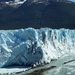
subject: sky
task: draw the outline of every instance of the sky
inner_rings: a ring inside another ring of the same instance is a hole
[[[75,0],[69,0],[74,2],[75,2]]]

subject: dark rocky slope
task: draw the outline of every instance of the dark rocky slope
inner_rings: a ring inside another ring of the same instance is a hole
[[[67,28],[74,29],[75,27],[75,3],[69,3],[61,2],[49,1],[49,3],[43,2],[45,3],[39,3],[35,2],[28,5],[26,1],[23,5],[16,9],[13,8],[8,6],[5,8],[1,10],[0,11],[0,29],[9,29],[24,28],[30,27],[39,28],[43,27],[56,28]]]

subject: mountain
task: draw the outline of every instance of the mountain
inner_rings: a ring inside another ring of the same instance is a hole
[[[56,28],[67,28],[74,29],[75,27],[75,3],[58,2],[53,1],[43,2],[44,3],[40,2],[33,2],[29,4],[27,1],[19,7],[18,8],[14,8],[8,5],[4,8],[5,9],[0,10],[0,29],[9,29],[24,28],[30,27],[39,28],[43,27]]]
[[[62,57],[62,55],[67,55],[69,53],[74,53],[75,51],[75,30],[65,29],[61,29],[57,30],[57,29],[44,28],[38,29],[31,28],[27,28],[25,29],[9,30],[0,30],[0,43],[1,41],[0,46],[0,67],[4,67],[12,65],[25,66],[33,66],[31,65],[35,66],[43,64],[41,65],[43,65],[47,63],[50,63],[51,60],[55,60],[59,58],[60,57]]]

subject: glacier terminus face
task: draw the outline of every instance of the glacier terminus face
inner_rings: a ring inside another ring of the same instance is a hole
[[[23,29],[9,30],[0,30],[0,67],[5,67],[13,65],[27,65],[29,66],[33,65],[33,66],[44,64],[46,63],[50,63],[51,60],[53,60],[57,59],[62,56],[62,55],[67,54],[71,52],[71,53],[75,52],[75,30],[65,29],[59,29],[43,28],[39,29],[29,28],[25,28],[27,29]]]

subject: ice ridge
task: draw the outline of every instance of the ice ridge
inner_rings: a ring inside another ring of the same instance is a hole
[[[62,28],[64,29],[59,29],[43,28],[39,29],[29,28],[27,28],[25,29],[8,30],[0,30],[0,67],[4,67],[12,65],[36,65],[34,66],[47,63],[50,63],[51,60],[53,60],[57,59],[63,55],[69,53],[69,52],[73,53],[75,50],[75,30],[66,29]]]

